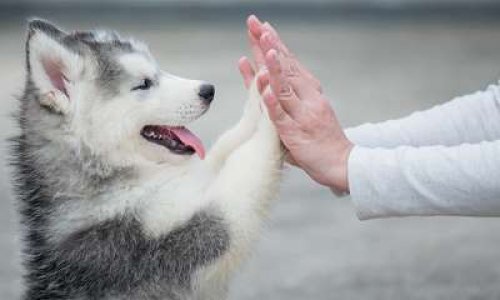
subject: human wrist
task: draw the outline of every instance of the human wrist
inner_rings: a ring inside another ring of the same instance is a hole
[[[335,147],[329,154],[332,159],[328,166],[328,169],[326,181],[324,185],[326,185],[340,194],[349,192],[348,171],[348,162],[350,154],[355,144],[346,139],[341,143],[336,143]]]

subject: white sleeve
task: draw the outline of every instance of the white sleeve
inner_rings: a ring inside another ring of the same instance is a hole
[[[346,130],[346,135],[354,144],[366,147],[381,147],[390,148],[403,145],[412,146],[419,146],[442,145],[451,146],[466,143],[477,143],[483,141],[491,141],[500,139],[500,89],[498,85],[491,85],[485,90],[469,95],[458,97],[442,105],[436,106],[428,110],[414,113],[402,119],[373,124],[369,123]]]
[[[351,197],[357,209],[358,218],[364,219],[399,216],[422,215],[500,216],[500,140],[476,144],[465,144],[453,147],[431,146],[418,148],[405,146],[392,149],[370,148],[356,146],[351,153],[348,165],[348,173]]]

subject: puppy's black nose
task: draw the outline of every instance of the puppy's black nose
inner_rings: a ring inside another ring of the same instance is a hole
[[[215,93],[215,89],[213,85],[211,84],[202,84],[200,88],[199,94],[200,98],[208,103],[210,103],[214,98]]]

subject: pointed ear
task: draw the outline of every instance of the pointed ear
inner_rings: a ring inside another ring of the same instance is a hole
[[[35,87],[39,90],[40,98],[40,103],[60,113],[64,113],[68,111],[71,98],[71,90],[72,84],[80,78],[83,68],[83,60],[81,56],[75,48],[75,41],[64,32],[46,21],[36,19],[30,21],[28,26],[27,57],[28,75]]]

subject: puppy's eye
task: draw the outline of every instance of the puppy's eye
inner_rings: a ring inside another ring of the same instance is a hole
[[[150,89],[153,85],[153,81],[151,79],[147,78],[146,78],[142,80],[140,85],[138,85],[132,88],[132,91],[139,90],[146,90]]]

